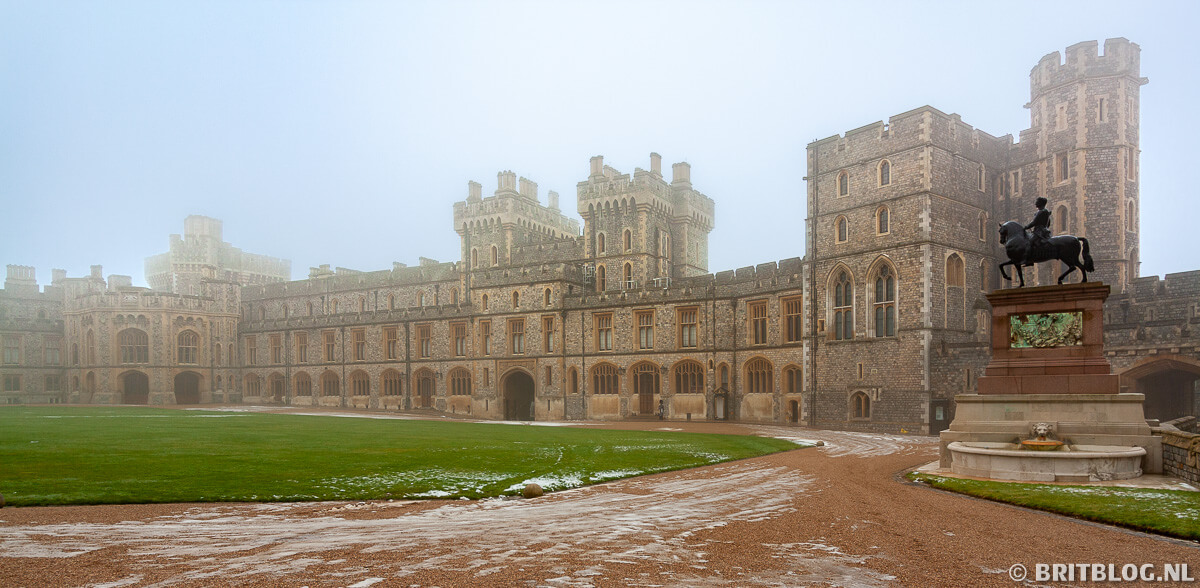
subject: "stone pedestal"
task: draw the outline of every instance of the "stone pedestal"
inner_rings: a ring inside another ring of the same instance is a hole
[[[978,394],[1115,394],[1119,392],[1119,376],[1111,374],[1111,367],[1103,353],[1103,304],[1111,289],[1103,283],[1083,283],[1057,286],[1001,290],[987,296],[993,310],[991,346],[992,358],[978,382]],[[1039,322],[1048,327],[1039,329]]]
[[[967,457],[962,448],[971,448],[971,453],[994,453],[998,460],[1022,455],[1001,447],[1030,438],[1034,423],[1050,423],[1057,439],[1074,448],[1112,449],[1139,447],[1146,449],[1140,469],[1147,473],[1162,473],[1161,439],[1153,436],[1145,420],[1142,394],[1119,394],[1118,380],[1103,353],[1103,305],[1110,288],[1101,282],[1057,286],[1001,290],[987,296],[993,308],[992,329],[992,358],[978,382],[978,393],[956,396],[955,420],[941,435],[940,467],[968,475],[980,475],[976,456]],[[1039,456],[1058,452],[1029,452],[1028,472],[1040,471]],[[959,451],[951,451],[949,444],[957,442]]]

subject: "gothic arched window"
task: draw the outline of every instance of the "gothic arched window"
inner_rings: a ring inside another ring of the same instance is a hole
[[[145,332],[131,327],[120,332],[119,337],[119,342],[121,357],[121,363],[148,363],[148,337]]]
[[[889,265],[882,265],[876,275],[874,282],[874,295],[873,307],[875,323],[875,337],[891,337],[896,335],[895,280]]]
[[[853,338],[853,287],[847,272],[842,270],[835,281],[833,304],[833,327],[835,340],[847,340]]]

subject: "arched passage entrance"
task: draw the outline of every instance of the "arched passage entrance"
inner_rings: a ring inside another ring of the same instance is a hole
[[[200,388],[199,390],[200,376],[194,372],[182,372],[175,377],[174,386],[175,400],[177,404],[200,404]]]
[[[132,371],[122,374],[120,378],[122,391],[121,404],[148,404],[149,388],[149,380],[147,375],[138,371]]]
[[[1182,356],[1160,356],[1136,364],[1121,374],[1122,384],[1128,391],[1145,394],[1144,409],[1146,418],[1167,421],[1186,416],[1197,416],[1200,399],[1198,388],[1200,381],[1200,361]]]
[[[505,408],[505,419],[517,421],[534,421],[534,381],[530,375],[520,370],[515,370],[505,376],[503,385]]]

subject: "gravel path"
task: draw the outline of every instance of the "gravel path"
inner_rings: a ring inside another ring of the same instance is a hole
[[[826,446],[684,471],[641,477],[551,494],[535,500],[417,501],[354,503],[197,504],[0,509],[0,586],[476,586],[1014,586],[1007,569],[1014,564],[1094,562],[1111,563],[1188,563],[1193,576],[1200,576],[1200,551],[1196,544],[1163,539],[930,490],[897,480],[897,473],[936,458],[935,439],[731,424],[617,423],[614,428],[666,429],[763,435],[824,441]]]

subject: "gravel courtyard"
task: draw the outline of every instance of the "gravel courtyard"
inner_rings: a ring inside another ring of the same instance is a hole
[[[944,493],[904,482],[899,473],[936,459],[936,439],[738,424],[637,422],[584,425],[760,435],[823,441],[825,445],[736,462],[624,480],[551,494],[534,500],[412,501],[355,503],[189,504],[0,509],[0,584],[7,586],[318,586],[1015,586],[1007,571],[1014,564],[1098,562],[1120,564],[1188,563],[1193,576],[1200,576],[1200,546]]]

